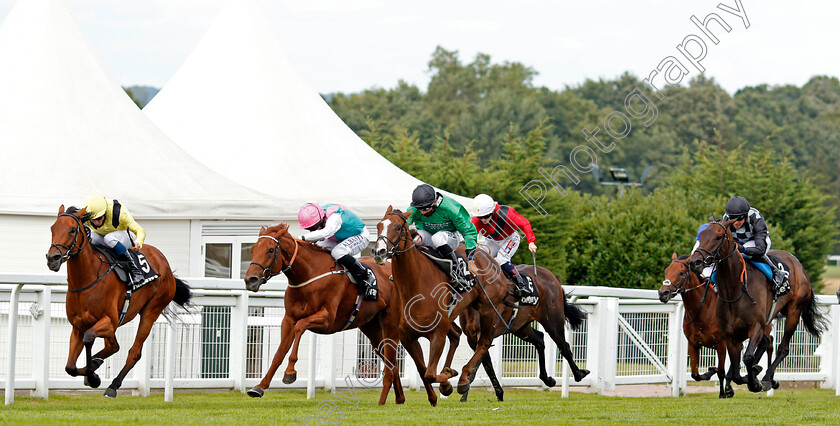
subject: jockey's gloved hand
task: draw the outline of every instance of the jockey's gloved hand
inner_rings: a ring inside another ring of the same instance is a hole
[[[302,235],[298,238],[302,241],[306,242],[305,237],[306,236]]]
[[[466,253],[468,261],[469,260],[473,260],[474,258],[475,253],[475,249],[466,249]]]

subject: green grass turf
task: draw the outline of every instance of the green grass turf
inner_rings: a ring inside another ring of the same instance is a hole
[[[122,394],[113,400],[103,398],[100,393],[52,394],[47,401],[30,397],[18,396],[14,404],[0,409],[0,424],[168,424],[229,424],[252,425],[277,424],[500,424],[630,424],[639,425],[671,423],[716,425],[731,424],[840,424],[840,397],[834,397],[834,390],[778,390],[772,398],[763,393],[753,394],[738,385],[734,399],[719,400],[716,393],[694,394],[677,398],[631,398],[609,397],[573,392],[569,398],[561,398],[560,392],[512,389],[506,390],[504,403],[497,402],[493,393],[483,389],[473,389],[470,402],[460,403],[455,396],[439,401],[438,407],[430,407],[423,392],[406,391],[407,403],[400,406],[393,404],[393,392],[389,397],[389,404],[381,407],[376,404],[379,392],[372,390],[357,390],[358,401],[354,401],[351,392],[343,392],[344,399],[319,391],[314,400],[307,400],[303,391],[269,391],[262,399],[254,399],[237,392],[192,392],[176,393],[173,403],[164,403],[163,394],[155,393],[146,398]]]

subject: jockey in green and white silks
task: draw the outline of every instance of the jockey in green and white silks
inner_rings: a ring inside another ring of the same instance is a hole
[[[454,267],[460,264],[454,251],[459,243],[459,235],[463,237],[468,260],[472,260],[477,246],[477,231],[470,219],[470,215],[462,205],[453,199],[437,192],[429,184],[421,184],[413,191],[411,206],[408,210],[411,214],[407,221],[408,225],[414,224],[424,246],[434,247],[444,256],[450,259],[453,263],[453,278],[457,281],[472,280],[467,269]],[[458,272],[463,276],[457,276]]]
[[[310,231],[299,238],[304,241],[315,242],[319,246],[329,249],[333,258],[349,272],[356,281],[364,300],[374,301],[378,299],[378,289],[372,284],[372,278],[367,270],[358,261],[355,256],[360,254],[368,245],[370,241],[370,233],[362,220],[354,213],[339,204],[326,204],[322,206],[312,203],[306,203],[300,209],[298,215],[300,227]]]

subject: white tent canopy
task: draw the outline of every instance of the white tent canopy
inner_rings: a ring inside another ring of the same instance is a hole
[[[304,202],[341,202],[365,218],[380,218],[389,204],[404,208],[410,200],[412,190],[421,182],[389,162],[353,133],[296,71],[272,32],[256,0],[230,0],[222,9],[201,41],[180,69],[143,111],[171,138],[193,156],[236,182],[289,201],[282,211],[292,213]]]
[[[177,146],[138,109],[100,62],[82,35],[62,0],[21,0],[10,13],[0,31],[0,214],[55,215],[60,204],[79,203],[88,192],[98,192],[124,202],[136,216],[166,218],[277,218],[279,201],[233,182],[203,165]]]

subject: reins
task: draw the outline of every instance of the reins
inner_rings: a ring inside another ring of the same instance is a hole
[[[721,300],[727,303],[736,303],[745,293],[751,301],[754,306],[756,302],[747,289],[748,281],[746,261],[733,243],[732,248],[727,255],[719,259],[720,252],[725,245],[730,242],[735,243],[731,239],[731,235],[724,225],[717,221],[712,223],[721,227],[724,231],[724,239],[714,252],[698,247],[697,251],[709,255],[703,259],[703,263],[708,266],[714,263],[719,264],[733,255],[737,254],[741,262],[742,268],[739,278],[741,283],[742,291],[737,298],[730,300],[724,298],[722,294],[717,295]]]
[[[58,217],[68,216],[74,219],[76,223],[76,234],[72,243],[69,247],[62,244],[52,243],[50,247],[55,247],[61,255],[61,261],[66,261],[71,257],[80,254],[89,238],[89,234],[90,230],[84,226],[80,218],[73,214],[67,213],[61,213]],[[111,265],[90,284],[84,287],[77,289],[68,289],[68,293],[80,293],[93,287],[107,276],[111,271],[115,269],[115,264],[108,264]],[[81,244],[78,244],[78,238],[84,231]],[[61,254],[61,247],[67,251],[63,254]],[[109,263],[107,261],[103,263]]]
[[[690,266],[687,262],[677,259],[672,261],[672,263],[680,263],[686,267],[686,273],[678,284],[676,286],[668,280],[663,281],[664,284],[675,288],[675,293],[680,294],[684,294],[701,288],[705,288],[705,290],[696,313],[686,325],[693,323],[699,317],[708,294],[708,290],[710,286],[708,282],[699,285],[694,287],[688,288],[685,287],[689,280],[690,276],[689,274],[694,274],[691,270]]]

